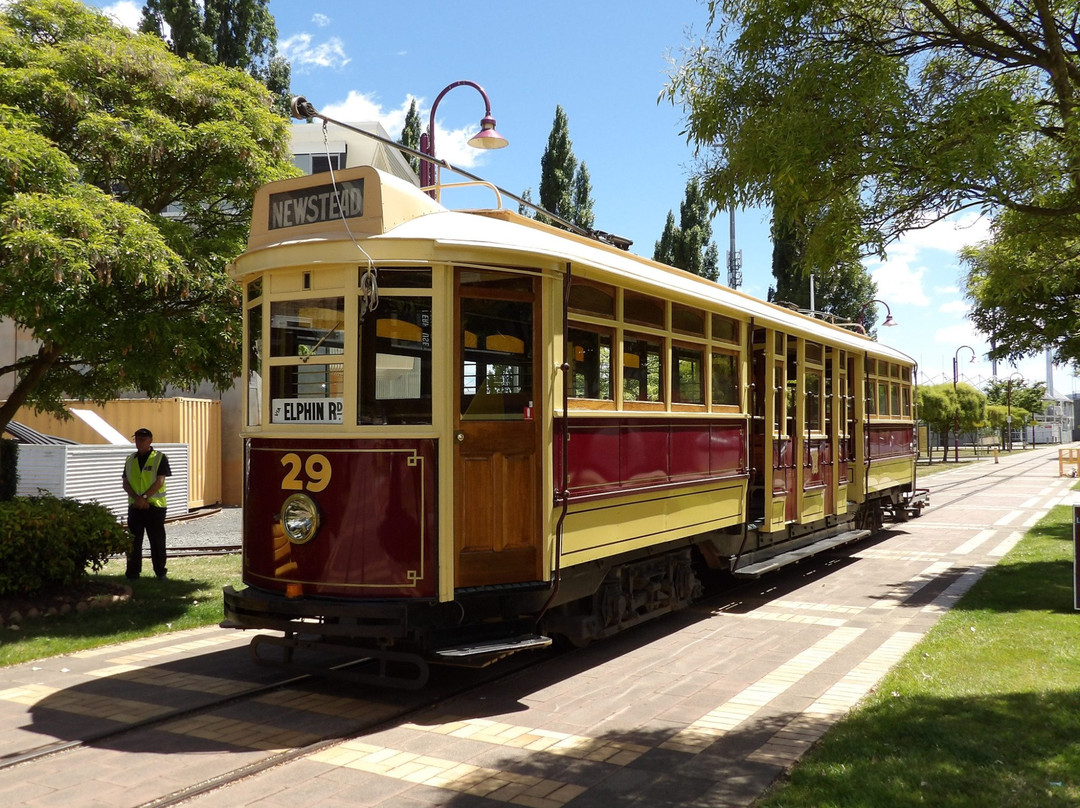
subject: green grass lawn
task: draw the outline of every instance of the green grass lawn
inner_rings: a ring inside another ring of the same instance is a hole
[[[240,555],[210,557],[175,557],[168,560],[169,579],[159,582],[151,575],[144,575],[133,583],[131,599],[77,613],[21,621],[17,630],[8,627],[0,628],[0,666],[9,665],[172,631],[219,623],[222,618],[222,586],[229,584],[240,586]],[[122,587],[126,584],[123,560],[111,560],[100,573],[89,575],[90,581]]]
[[[996,567],[992,568],[879,685],[872,696],[832,729],[801,763],[757,805],[761,808],[894,808],[902,806],[933,806],[939,808],[1074,808],[1080,804],[1080,612],[1074,611],[1071,508],[1053,508]]]

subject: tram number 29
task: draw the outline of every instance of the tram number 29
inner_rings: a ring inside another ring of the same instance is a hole
[[[326,456],[317,453],[308,455],[305,462],[297,453],[287,453],[281,459],[282,465],[287,469],[281,485],[282,490],[321,492],[329,485],[332,473],[331,465]]]

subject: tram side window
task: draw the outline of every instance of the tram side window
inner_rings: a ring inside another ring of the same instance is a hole
[[[344,366],[333,359],[344,354],[344,298],[319,298],[303,300],[272,302],[270,309],[270,357],[297,360],[288,364],[275,364],[270,369],[271,422],[276,423],[342,423]]]
[[[605,318],[613,318],[615,314],[615,291],[613,286],[577,279],[571,282],[568,306],[572,311]]]
[[[624,340],[623,349],[623,401],[658,402],[663,401],[663,344],[661,338],[633,335],[627,335]]]
[[[570,343],[568,352],[571,378],[570,398],[613,401],[611,386],[612,374],[612,338],[610,333],[590,330],[582,328],[569,328],[568,333]]]
[[[672,346],[672,363],[673,367],[672,382],[672,401],[678,403],[704,405],[704,349],[684,346]]]
[[[822,413],[823,403],[821,376],[820,371],[807,371],[804,376],[806,397],[805,406],[806,426],[807,432],[820,432],[822,428]]]
[[[523,301],[483,299],[461,299],[462,330],[461,334],[462,376],[463,382],[461,413],[462,419],[502,420],[523,419],[525,410],[534,400],[532,368],[533,362],[532,303]]]
[[[382,297],[377,309],[367,315],[361,326],[358,421],[362,424],[431,424],[432,416],[431,305],[428,297]]]
[[[739,363],[737,355],[718,351],[712,351],[712,405],[717,406],[739,406]]]

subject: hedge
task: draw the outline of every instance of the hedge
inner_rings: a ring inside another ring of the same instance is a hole
[[[126,552],[131,544],[130,533],[105,506],[49,496],[35,497],[17,497],[0,503],[0,596],[28,596],[54,586],[72,586],[86,579],[90,570],[99,571],[110,555]]]

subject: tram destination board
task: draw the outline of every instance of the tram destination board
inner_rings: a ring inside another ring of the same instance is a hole
[[[353,218],[363,216],[364,208],[364,180],[342,181],[336,185],[330,184],[270,194],[268,230],[272,230],[326,222],[342,218]]]

